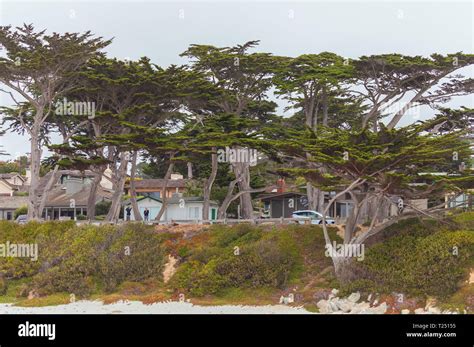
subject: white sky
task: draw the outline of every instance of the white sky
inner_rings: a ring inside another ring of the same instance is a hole
[[[218,46],[229,46],[257,39],[262,41],[257,51],[271,52],[276,55],[296,56],[302,54],[330,51],[346,57],[355,58],[364,55],[387,53],[399,53],[409,55],[428,55],[435,52],[444,54],[458,52],[473,53],[474,11],[472,2],[434,1],[410,2],[338,1],[334,2],[312,1],[297,2],[283,1],[204,1],[182,2],[148,1],[144,2],[124,1],[12,1],[0,0],[0,24],[17,26],[26,23],[33,23],[37,29],[46,29],[50,32],[81,32],[90,30],[97,35],[106,38],[114,37],[113,42],[107,49],[109,56],[134,59],[144,56],[150,57],[153,62],[163,66],[185,63],[179,56],[190,44],[210,44]],[[29,138],[10,133],[0,139],[4,149],[14,157],[29,151]],[[455,107],[462,105],[474,107],[474,100],[472,96],[454,99],[448,106]],[[8,97],[1,95],[0,105],[10,104]],[[473,68],[463,73],[473,76]]]

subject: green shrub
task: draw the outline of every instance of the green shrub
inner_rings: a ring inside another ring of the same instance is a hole
[[[356,284],[352,283],[351,287],[358,285],[361,290],[364,284],[368,285],[366,289],[370,291],[401,292],[414,295],[445,297],[455,292],[458,288],[461,281],[467,278],[470,266],[474,265],[474,233],[470,231],[459,231],[441,230],[426,236],[428,231],[424,232],[414,227],[414,236],[403,235],[394,237],[372,247],[367,251],[364,262],[354,262],[354,270],[362,279]]]
[[[191,253],[190,248],[186,246],[181,246],[183,247],[179,247],[177,251],[177,255],[182,258],[184,258],[188,257]]]
[[[103,215],[107,215],[111,205],[111,201],[107,201],[105,200],[100,202],[99,202],[95,205],[96,211],[95,211],[97,216]]]
[[[300,255],[295,241],[292,234],[282,231],[265,234],[260,228],[249,225],[240,225],[229,228],[221,226],[211,228],[211,237],[210,246],[192,249],[188,261],[181,265],[172,279],[170,284],[174,289],[186,291],[197,296],[215,294],[229,288],[257,288],[266,287],[281,288],[285,286],[300,262]],[[234,247],[238,247],[237,255]]]
[[[234,287],[250,287],[254,288],[268,286],[279,288],[284,287],[288,280],[295,260],[293,255],[279,243],[277,239],[271,240],[260,240],[256,244],[243,248],[238,256],[231,254],[221,257],[217,263],[215,270],[217,274],[226,279],[227,286]]]
[[[23,215],[27,214],[28,210],[28,207],[26,206],[22,206],[18,208],[14,211],[14,217],[15,221],[16,219],[19,215]]]
[[[8,287],[8,283],[6,279],[2,276],[0,274],[0,295],[5,295],[7,293]]]
[[[39,250],[38,261],[33,261],[29,258],[10,258],[0,257],[0,273],[4,274],[7,279],[31,278],[28,290],[37,289],[40,294],[48,294],[60,292],[73,293],[80,296],[87,296],[102,287],[109,292],[125,281],[141,281],[152,277],[160,279],[164,261],[163,235],[155,234],[152,227],[141,225],[128,225],[119,227],[110,225],[97,227],[92,225],[77,226],[72,222],[52,222],[40,223],[32,222],[22,225],[5,222],[0,222],[0,240],[8,240],[13,243],[37,243]]]

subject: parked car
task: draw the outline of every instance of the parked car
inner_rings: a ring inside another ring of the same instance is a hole
[[[297,211],[293,211],[292,218],[297,218],[302,220],[297,222],[300,224],[304,224],[306,220],[310,219],[312,225],[313,224],[322,224],[323,220],[323,215],[320,213],[316,211],[310,210],[301,210]],[[326,224],[335,224],[335,220],[328,216],[326,216]]]
[[[27,215],[25,214],[21,215],[18,215],[17,219],[16,217],[16,222],[20,224],[26,224],[27,222]]]

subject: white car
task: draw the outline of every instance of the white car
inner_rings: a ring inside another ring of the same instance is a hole
[[[26,214],[24,215],[20,215],[16,218],[16,222],[19,224],[26,224],[27,222],[27,216]]]
[[[313,224],[322,224],[323,220],[323,215],[320,213],[316,211],[310,210],[301,210],[297,211],[294,211],[292,215],[292,219],[293,218],[301,219],[302,220],[297,222],[300,224],[304,224],[306,220],[310,219],[312,225]],[[335,224],[335,220],[330,217],[326,216],[326,224]]]

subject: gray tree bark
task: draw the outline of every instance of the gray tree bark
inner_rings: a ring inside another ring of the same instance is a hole
[[[40,128],[36,121],[31,130],[30,135],[30,149],[31,153],[30,162],[30,167],[31,177],[29,190],[28,203],[28,211],[27,216],[28,220],[36,220],[41,218],[41,215],[39,213],[39,203],[38,198],[39,192],[38,192],[40,176],[40,166],[41,154],[39,138]],[[37,117],[38,116],[42,117],[42,114],[37,113]]]
[[[114,192],[112,198],[112,203],[106,218],[107,221],[112,222],[112,221],[116,222],[118,219],[122,203],[122,199],[126,176],[127,171],[128,161],[124,152],[120,153],[120,163],[119,168],[115,170],[113,177],[114,185]]]
[[[187,162],[187,178],[189,179],[193,179],[193,169],[192,162]]]
[[[159,221],[167,209],[168,201],[166,194],[167,186],[169,180],[171,176],[172,172],[174,168],[174,162],[170,162],[166,173],[164,179],[164,186],[163,186],[161,199],[162,201],[162,205],[159,212],[156,217],[155,220]]]
[[[217,147],[213,147],[211,157],[211,173],[205,183],[203,191],[203,199],[204,201],[203,205],[202,220],[209,220],[210,200],[211,193],[214,182],[217,175],[218,166],[217,157]],[[189,165],[188,168],[189,170]]]
[[[251,194],[247,191],[251,191],[250,182],[250,168],[249,163],[235,163],[233,166],[234,172],[236,177],[242,177],[238,182],[239,191],[244,192],[240,196],[240,202],[242,218],[245,219],[249,219],[253,218],[253,208]]]
[[[141,221],[143,220],[140,213],[137,203],[136,195],[135,180],[136,172],[137,166],[136,168],[137,156],[137,151],[134,151],[134,152],[131,159],[132,162],[130,178],[130,193],[131,197],[130,199],[134,215],[135,222],[136,221]]]
[[[94,176],[91,183],[90,190],[87,202],[87,219],[92,222],[95,218],[96,212],[96,198],[99,185],[102,178],[103,172],[106,170],[102,170],[101,173],[94,172]]]

